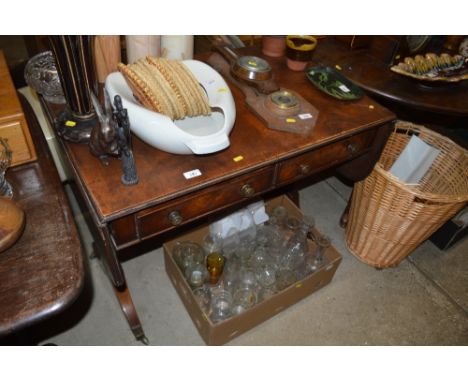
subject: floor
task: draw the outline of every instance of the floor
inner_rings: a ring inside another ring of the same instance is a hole
[[[425,242],[396,268],[377,270],[359,261],[346,248],[343,229],[339,227],[338,221],[350,195],[351,188],[332,177],[300,190],[300,200],[303,211],[313,215],[320,230],[332,237],[334,245],[341,254],[343,259],[331,283],[325,287],[258,326],[231,341],[226,345],[468,345],[468,239],[463,240],[448,250],[441,251],[429,241]],[[83,293],[73,306],[65,312],[10,339],[14,343],[26,343],[66,345],[118,345],[141,346],[131,333],[99,261],[93,254],[91,236],[85,223],[86,212],[80,209],[68,184],[67,189],[86,253],[87,280]],[[151,345],[205,345],[165,272],[162,249],[158,248],[139,257],[127,261],[123,265],[127,280],[147,336]],[[38,114],[41,108],[33,104]],[[45,121],[39,115],[41,124]]]
[[[352,190],[335,178],[330,178],[301,190],[300,197],[303,212],[313,214],[318,228],[332,237],[334,245],[342,255],[343,259],[331,283],[317,292],[258,326],[231,341],[227,345],[468,345],[468,240],[463,241],[445,252],[440,251],[430,242],[425,242],[395,269],[377,270],[357,260],[346,248],[343,229],[337,223]],[[35,336],[39,331],[38,344],[53,343],[57,345],[141,345],[132,335],[98,259],[92,257],[92,240],[84,221],[84,217],[67,186],[73,206],[77,212],[76,218],[87,254],[86,261],[89,268],[89,278],[83,295],[71,309],[35,329]],[[125,274],[147,336],[151,345],[205,345],[165,272],[162,249],[159,248],[124,263]]]

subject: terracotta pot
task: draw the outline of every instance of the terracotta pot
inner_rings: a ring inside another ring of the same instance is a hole
[[[266,35],[262,37],[262,53],[267,56],[274,57],[280,57],[284,56],[286,49],[286,39],[284,35]]]

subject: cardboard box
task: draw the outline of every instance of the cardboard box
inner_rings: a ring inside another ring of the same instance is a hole
[[[276,294],[270,298],[259,303],[243,313],[215,324],[214,325],[199,306],[194,298],[192,291],[181,271],[171,256],[172,249],[176,242],[189,240],[201,243],[204,237],[208,232],[209,227],[205,226],[168,242],[163,245],[164,251],[165,265],[167,273],[190,315],[204,341],[209,345],[220,345],[225,343],[263,322],[326,285],[330,283],[341,260],[341,256],[332,245],[324,254],[329,263],[323,268]],[[271,200],[266,203],[267,212],[278,205],[284,205],[288,210],[290,215],[300,218],[303,214],[285,195]],[[310,245],[314,245],[311,241]]]

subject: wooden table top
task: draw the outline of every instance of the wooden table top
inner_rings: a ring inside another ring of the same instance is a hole
[[[14,85],[9,72],[4,53],[0,50],[0,106],[0,122],[5,119],[9,120],[13,117],[22,115],[22,111],[20,103],[17,97],[12,97],[10,89],[14,89]]]
[[[7,178],[14,188],[14,199],[25,212],[26,218],[25,230],[19,240],[11,247],[0,255],[0,337],[36,323],[63,310],[73,302],[82,290],[84,279],[84,271],[81,245],[70,206],[45,139],[32,109],[24,97],[20,95],[21,100],[38,156],[37,161],[7,169]]]
[[[426,86],[415,80],[398,74],[391,71],[388,65],[371,56],[368,51],[364,49],[352,50],[344,44],[331,38],[328,38],[320,41],[313,58],[313,63],[322,62],[333,67],[338,64],[342,69],[341,73],[370,93],[401,104],[417,109],[430,112],[460,116],[468,116],[468,80],[431,86]]]
[[[134,137],[133,146],[135,161],[140,181],[136,186],[125,186],[120,183],[121,170],[119,160],[112,160],[107,167],[91,155],[87,145],[69,143],[65,143],[71,163],[77,172],[100,221],[107,221],[177,197],[253,170],[291,156],[340,139],[393,120],[394,114],[367,97],[351,102],[337,100],[317,90],[307,79],[304,72],[294,72],[288,69],[284,58],[280,59],[268,58],[280,86],[297,91],[320,111],[315,128],[309,135],[303,136],[268,129],[246,106],[243,94],[235,85],[229,84],[235,100],[237,117],[230,136],[230,147],[220,152],[208,155],[176,155],[167,153],[154,148]],[[198,168],[203,175],[188,180],[184,178],[183,173]],[[60,113],[60,108],[46,105],[49,118],[53,119]],[[258,48],[249,48],[255,51],[244,49],[243,53],[254,53],[261,56]],[[236,162],[232,159],[242,155],[243,160]]]

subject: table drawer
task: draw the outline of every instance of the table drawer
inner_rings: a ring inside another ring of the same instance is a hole
[[[323,146],[316,150],[292,158],[285,161],[279,165],[277,180],[278,184],[288,183],[325,169],[356,156],[360,155],[367,151],[370,147],[375,135],[375,131],[371,130],[325,146]]]
[[[185,223],[207,214],[262,193],[272,188],[273,184],[273,166],[271,166],[217,185],[209,188],[209,190],[203,190],[139,213],[136,216],[139,235],[142,239],[156,234]]]

